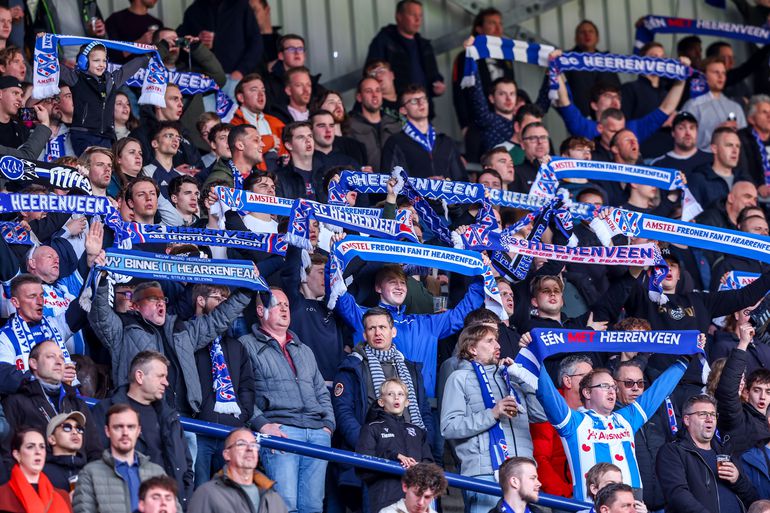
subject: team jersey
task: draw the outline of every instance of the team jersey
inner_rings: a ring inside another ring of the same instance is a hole
[[[673,390],[685,372],[687,364],[681,359],[668,369],[633,403],[606,416],[600,414],[592,410],[583,410],[579,411],[570,409],[565,400],[558,392],[547,372],[540,372],[537,395],[545,410],[548,419],[561,437],[574,482],[574,499],[591,502],[587,495],[586,474],[591,467],[600,462],[612,463],[620,468],[623,476],[623,482],[635,488],[642,488],[642,483],[635,454],[634,434],[655,412],[665,399]]]

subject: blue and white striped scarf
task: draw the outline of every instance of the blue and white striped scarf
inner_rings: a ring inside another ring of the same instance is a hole
[[[594,71],[652,75],[678,80],[686,80],[692,76],[697,78],[691,82],[691,97],[696,97],[706,92],[705,82],[698,71],[673,59],[645,57],[599,53],[566,52],[556,59],[549,61],[549,54],[555,50],[553,46],[492,36],[479,35],[475,37],[473,45],[466,48],[464,71],[461,87],[474,86],[478,69],[476,63],[477,59],[494,58],[526,63],[549,68],[549,83],[553,98],[558,87],[557,77],[560,72],[573,70],[580,71]]]

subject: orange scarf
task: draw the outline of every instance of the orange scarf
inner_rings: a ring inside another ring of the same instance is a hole
[[[55,489],[49,479],[42,472],[39,477],[37,493],[24,474],[17,463],[12,469],[9,484],[11,489],[22,504],[26,513],[51,513],[70,512],[71,508],[68,502],[60,494],[56,493]]]

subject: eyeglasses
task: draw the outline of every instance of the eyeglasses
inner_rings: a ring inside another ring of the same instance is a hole
[[[537,136],[533,135],[531,136],[527,136],[522,138],[522,140],[527,141],[545,142],[548,141],[549,136],[547,135],[541,135]]]
[[[239,440],[228,446],[225,448],[228,449],[234,447],[239,450],[249,449],[253,450],[257,450],[260,448],[260,444],[256,441],[252,442],[248,442],[243,440]]]
[[[429,101],[428,100],[427,96],[422,96],[420,97],[412,98],[408,100],[404,101],[404,105],[408,105],[415,106],[427,103]]]
[[[569,374],[566,376],[570,377],[581,377],[586,375],[589,373],[585,372],[587,373],[583,373]]]
[[[622,383],[623,385],[626,389],[631,389],[635,386],[639,388],[645,388],[645,382],[642,378],[642,380],[615,380],[619,383]]]
[[[163,137],[170,140],[176,140],[181,141],[182,139],[183,138],[179,135],[170,133],[167,133],[163,134]]]
[[[287,53],[296,54],[304,54],[305,50],[305,48],[304,47],[294,46],[283,47],[283,52]]]
[[[213,299],[221,303],[228,299],[228,297],[220,295],[208,295],[207,298]]]
[[[616,385],[608,383],[601,383],[594,385],[586,387],[590,389],[594,389],[598,388],[601,389],[605,391],[609,391],[611,390],[617,392],[618,388]]]
[[[158,303],[162,302],[166,304],[168,304],[168,298],[166,297],[158,297],[155,296],[151,297],[144,298],[142,299],[151,303]]]
[[[698,417],[699,419],[704,420],[708,418],[717,419],[719,415],[714,411],[693,411],[695,412],[685,413],[684,416],[691,416],[693,415]]]
[[[79,425],[75,425],[68,423],[64,423],[60,425],[60,426],[63,432],[68,433],[72,432],[73,428],[78,434],[82,434],[84,433],[84,429],[83,427]]]
[[[133,292],[131,291],[116,291],[115,294],[124,296],[126,299],[131,300],[133,296]]]

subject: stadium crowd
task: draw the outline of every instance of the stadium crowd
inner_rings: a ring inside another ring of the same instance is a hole
[[[441,76],[430,41],[422,37],[423,5],[419,0],[399,0],[393,21],[372,39],[352,106],[307,66],[306,39],[273,26],[268,0],[194,0],[174,29],[148,12],[160,0],[130,0],[130,7],[104,18],[96,2],[81,0],[3,1],[0,5],[0,156],[34,170],[74,169],[118,214],[0,209],[0,318],[0,511],[15,512],[372,512],[429,513],[448,487],[442,468],[501,485],[502,498],[464,490],[465,513],[536,511],[539,492],[592,503],[596,513],[770,512],[770,335],[767,328],[770,267],[724,246],[723,252],[660,242],[660,253],[668,268],[661,288],[667,302],[655,302],[646,294],[654,269],[535,258],[523,277],[492,267],[501,310],[485,298],[486,282],[443,268],[353,259],[333,288],[332,254],[347,236],[311,218],[306,248],[289,240],[282,254],[240,247],[135,241],[131,250],[197,260],[249,262],[270,289],[260,292],[207,280],[138,279],[105,269],[122,224],[284,235],[299,221],[269,212],[222,208],[222,190],[244,190],[263,197],[328,201],[345,170],[388,175],[399,165],[415,178],[479,183],[489,190],[527,194],[552,157],[676,169],[702,209],[695,222],[765,240],[770,192],[770,44],[749,47],[746,62],[735,62],[732,40],[717,40],[704,49],[698,35],[682,36],[673,50],[653,40],[639,48],[641,55],[658,59],[671,55],[702,73],[706,93],[692,98],[688,81],[645,74],[622,84],[617,73],[572,69],[544,79],[541,92],[519,89],[510,58],[480,58],[471,87],[461,87],[466,51],[456,57],[452,77]],[[516,371],[523,356],[542,343],[539,332],[566,328],[576,340],[592,331],[700,333],[699,345],[679,352],[646,352],[635,344],[615,353],[578,347],[546,357],[534,383]],[[681,219],[685,193],[629,182],[568,177],[560,182],[570,202]],[[420,244],[446,246],[420,199],[403,193],[393,176],[382,193],[345,192],[346,205],[378,210],[384,220],[399,217]],[[262,447],[256,433],[387,458],[407,469],[403,478]],[[169,79],[160,105],[138,104],[142,87],[131,75],[148,69],[152,55],[118,49],[93,38],[152,46],[170,75],[209,77],[217,87],[195,90]],[[44,179],[20,180],[9,160],[0,160],[1,207],[29,195],[81,195],[83,191]],[[57,94],[41,98],[33,76],[44,64],[36,46],[44,33],[77,36],[84,44],[61,46]],[[464,233],[485,205],[427,202],[449,229]],[[435,97],[451,94],[463,142],[435,130]],[[477,13],[466,48],[480,36],[503,36],[503,15],[492,7]],[[575,26],[575,52],[601,54],[598,27],[587,19]],[[770,1],[733,0],[748,25],[765,26],[770,18]],[[183,431],[180,416],[231,427],[226,440]],[[519,225],[528,211],[494,205],[490,213],[502,230]],[[602,246],[592,224],[576,218],[572,232],[582,246]],[[544,114],[553,107],[570,135],[554,142]],[[547,221],[539,240],[562,247],[570,236]],[[734,288],[723,286],[735,271],[752,276]],[[616,246],[643,244],[650,240],[617,235]],[[516,236],[535,241],[527,225]]]

